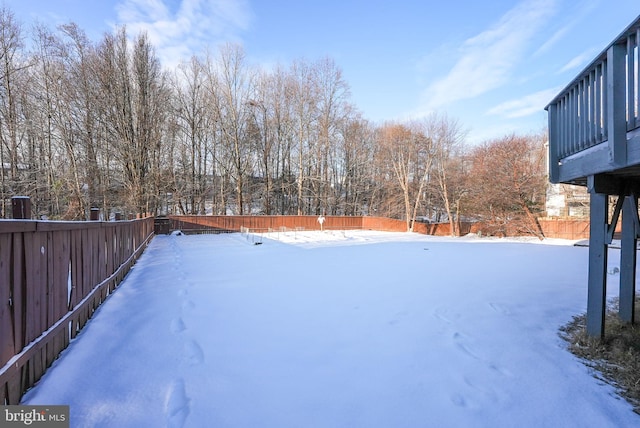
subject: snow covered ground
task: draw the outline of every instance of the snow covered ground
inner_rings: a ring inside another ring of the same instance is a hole
[[[640,416],[567,351],[557,329],[586,308],[587,248],[571,246],[569,241],[519,241],[432,237],[415,234],[362,231],[282,233],[261,237],[239,235],[158,236],[117,291],[34,389],[25,396],[24,404],[70,404],[72,427],[600,427],[640,427]],[[617,250],[610,257],[611,298],[617,293]]]

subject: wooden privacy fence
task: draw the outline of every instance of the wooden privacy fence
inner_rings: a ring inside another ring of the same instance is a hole
[[[209,216],[195,216],[186,215],[182,216],[169,216],[170,225],[169,230],[180,230],[186,233],[203,232],[239,232],[242,228],[277,231],[281,228],[311,230],[343,230],[366,229],[403,232],[407,230],[405,221],[379,217],[349,216],[323,216],[322,228],[317,216]]]
[[[250,229],[278,231],[282,228],[293,229],[320,230],[320,224],[317,216],[171,216],[162,224],[167,227],[163,230],[157,227],[156,233],[167,233],[171,230],[180,230],[186,233],[205,232],[239,232],[242,227]],[[406,221],[380,217],[358,216],[325,216],[322,229],[329,230],[340,230],[363,229],[386,231],[403,232],[407,231]],[[557,219],[538,219],[546,237],[568,239],[572,240],[589,238],[589,221],[585,220]],[[413,232],[430,235],[451,236],[450,223],[423,223],[415,222]],[[487,234],[488,226],[480,222],[459,222],[460,235],[471,233]]]
[[[24,392],[38,380],[59,354],[78,333],[97,308],[118,285],[153,236],[153,218],[139,220],[111,222],[65,222],[0,220],[0,404],[18,404]]]
[[[317,216],[203,216],[194,216],[186,215],[184,216],[170,216],[172,230],[181,230],[187,233],[199,231],[212,231],[239,232],[243,227],[250,229],[277,230],[281,228],[287,228],[291,229],[300,228],[307,230],[320,230],[321,226]],[[362,217],[338,216],[325,216],[322,227],[325,229],[358,229],[362,228]]]

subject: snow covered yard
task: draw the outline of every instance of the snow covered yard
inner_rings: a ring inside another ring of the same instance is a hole
[[[558,335],[558,328],[586,309],[587,250],[564,241],[526,242],[461,238],[457,239],[365,231],[333,232],[277,233],[263,238],[259,246],[241,235],[157,236],[128,277],[36,387],[25,396],[24,404],[70,404],[72,427],[586,427],[640,427],[640,416],[570,353]],[[617,253],[610,256],[612,279],[618,262]],[[618,287],[609,286],[612,298]]]

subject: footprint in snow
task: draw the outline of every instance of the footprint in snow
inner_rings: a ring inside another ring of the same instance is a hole
[[[165,401],[165,414],[168,428],[183,428],[190,411],[190,401],[186,394],[185,383],[183,379],[177,379],[170,387],[167,393]]]
[[[467,342],[468,337],[461,333],[457,332],[453,335],[454,343],[458,349],[468,356],[485,364],[488,369],[506,377],[513,377],[512,373],[508,370],[498,365],[491,361],[485,359],[478,355],[477,353]]]
[[[492,370],[503,376],[508,377],[513,377],[513,374],[507,369],[503,367],[497,365],[493,363],[490,363],[488,367]]]
[[[409,315],[409,311],[400,311],[395,314],[393,318],[389,321],[388,320],[388,325],[392,326],[397,324],[401,322],[402,319]]]
[[[453,393],[455,394],[452,394],[451,399],[452,403],[457,406],[462,408],[466,408],[470,407],[469,403],[465,397],[461,394],[457,393]]]
[[[187,329],[186,328],[186,327],[182,319],[183,318],[176,318],[171,321],[170,330],[173,333],[180,333]]]
[[[494,311],[502,315],[510,315],[511,311],[505,306],[501,304],[491,302],[489,305]]]
[[[204,361],[204,353],[201,347],[196,341],[190,340],[185,343],[184,348],[184,356],[187,363],[192,366],[200,364]]]
[[[466,337],[462,333],[456,332],[453,336],[454,341],[459,350],[476,360],[483,360],[474,352],[473,352],[466,342]]]
[[[434,311],[433,316],[438,319],[448,324],[452,324],[457,317],[458,319],[458,315],[449,313],[450,311],[445,308],[439,308]]]
[[[486,387],[481,384],[477,383],[469,378],[468,376],[464,376],[463,379],[465,384],[482,397],[483,397],[490,402],[493,403],[497,402],[498,400],[497,394],[491,389]]]

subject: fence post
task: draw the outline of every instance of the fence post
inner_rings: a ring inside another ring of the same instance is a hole
[[[98,208],[91,208],[90,211],[90,221],[95,221],[99,220],[100,209]]]
[[[15,196],[11,198],[12,206],[12,213],[13,219],[31,219],[31,202],[29,196]]]

